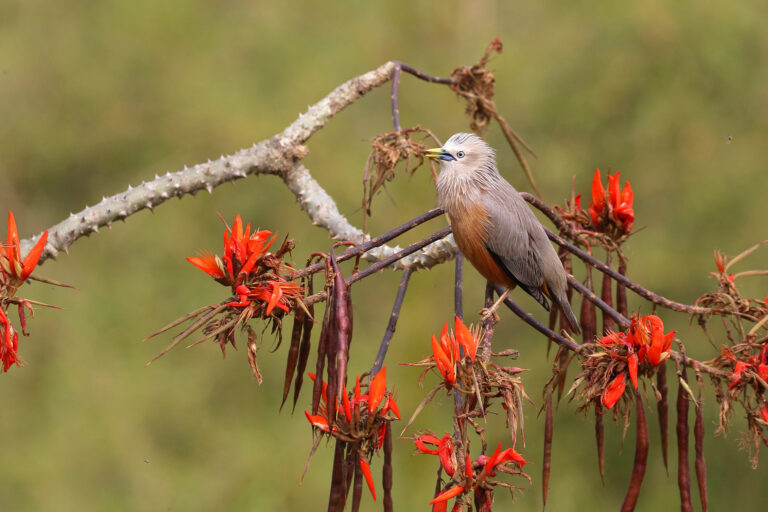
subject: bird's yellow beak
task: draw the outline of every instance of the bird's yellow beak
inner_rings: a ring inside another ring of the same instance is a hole
[[[434,148],[428,149],[425,153],[428,158],[430,158],[445,161],[451,161],[455,159],[449,152],[442,148]]]

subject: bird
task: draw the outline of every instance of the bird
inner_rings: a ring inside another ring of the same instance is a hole
[[[574,333],[580,333],[579,325],[567,297],[567,274],[543,227],[520,194],[498,171],[494,149],[479,136],[469,133],[456,133],[450,137],[442,147],[427,150],[425,156],[440,161],[440,171],[437,181],[438,202],[448,217],[458,248],[483,277],[495,284],[506,287],[506,291],[492,309],[492,312],[514,287],[518,286],[533,297],[549,312],[550,307],[547,297],[561,310]]]

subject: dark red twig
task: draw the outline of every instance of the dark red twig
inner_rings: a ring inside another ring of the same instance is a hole
[[[543,505],[545,508],[547,502],[549,481],[550,477],[553,434],[553,417],[552,390],[548,388],[546,396],[545,413],[544,442],[544,448],[542,466],[542,491]]]
[[[454,294],[454,310],[456,316],[463,319],[463,272],[464,256],[459,252],[457,252],[455,262],[455,271]]]
[[[533,316],[507,297],[504,301],[505,305],[527,323],[559,345],[578,353],[582,349],[578,344],[570,340],[551,330],[536,320]],[[505,290],[496,285],[495,289],[497,294],[501,295]]]
[[[407,267],[403,272],[387,327],[371,371],[370,378],[372,379],[380,370],[383,364],[391,340],[394,335],[401,308],[408,285],[412,270]]]
[[[362,254],[375,247],[382,245],[425,222],[439,216],[444,213],[443,208],[434,208],[385,233],[353,247],[347,250],[343,253],[337,256],[337,261],[342,262]],[[320,262],[302,269],[296,272],[293,277],[295,279],[321,271],[325,266],[325,262]]]
[[[391,79],[392,81],[391,95],[392,117],[395,132],[401,132],[401,125],[399,115],[399,102],[398,100],[399,86],[402,70],[420,79],[428,82],[449,85],[452,83],[451,78],[442,78],[429,75],[418,70],[406,64],[399,61],[394,61],[394,67]]]
[[[696,412],[696,416],[694,428],[695,448],[695,468],[697,476],[697,481],[702,509],[702,512],[707,512],[708,506],[706,468],[706,463],[704,455],[704,436],[705,432],[703,418],[703,405],[702,394],[703,382],[700,374],[696,374],[699,386],[698,399],[699,403]]]
[[[669,473],[668,466],[668,440],[669,436],[668,427],[668,401],[667,397],[668,393],[668,389],[666,381],[666,362],[661,362],[658,367],[657,372],[657,388],[662,398],[657,403],[658,422],[659,420],[661,446],[663,461],[667,474]]]

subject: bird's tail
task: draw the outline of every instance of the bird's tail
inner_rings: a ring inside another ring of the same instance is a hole
[[[557,295],[553,293],[551,297],[553,301],[566,319],[570,327],[573,334],[579,334],[581,331],[578,321],[565,294]]]

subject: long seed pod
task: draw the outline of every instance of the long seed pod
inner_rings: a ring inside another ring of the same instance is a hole
[[[598,466],[603,486],[605,486],[605,468],[604,435],[604,429],[603,418],[604,412],[603,407],[599,400],[595,400],[595,431],[598,460]]]
[[[542,467],[542,490],[543,506],[546,506],[551,468],[552,440],[553,440],[553,416],[552,393],[551,389],[548,389],[546,394],[544,438],[544,447]]]
[[[636,390],[635,392],[636,414],[636,425],[637,433],[635,457],[629,485],[624,501],[622,505],[621,512],[630,512],[634,511],[640,491],[647,465],[647,460],[649,444],[646,418],[641,394]]]
[[[361,502],[362,494],[362,483],[363,485],[362,469],[360,463],[359,462],[355,465],[354,474],[353,493],[351,511],[354,512],[359,512]]]
[[[593,303],[584,297],[583,296],[581,305],[580,320],[584,343],[590,343],[595,340],[596,330],[596,309]],[[585,286],[591,291],[593,291],[592,270],[591,265],[586,265],[586,279]]]
[[[612,293],[612,281],[609,275],[604,273],[603,276],[601,298],[608,306],[613,306]],[[613,331],[615,324],[613,318],[609,315],[603,313],[603,335]],[[610,267],[610,258],[607,254],[605,264]]]
[[[294,386],[293,405],[294,410],[303,384],[303,379],[306,368],[311,347],[311,336],[314,323],[313,317],[314,315],[314,305],[310,305],[308,308],[309,315],[305,315],[302,337],[299,353],[296,376]]]
[[[669,425],[668,389],[666,381],[666,363],[662,362],[658,365],[657,374],[657,388],[661,396],[660,400],[657,403],[657,409],[660,432],[661,446],[663,461],[668,476],[668,456],[669,432],[668,423]]]
[[[617,281],[616,298],[617,305],[617,309],[619,313],[626,317],[628,316],[627,311],[627,300],[626,289],[625,285]],[[620,257],[619,259],[618,272],[622,275],[626,275],[627,266],[624,258]]]
[[[387,421],[385,429],[384,443],[383,447],[384,453],[384,461],[382,473],[382,480],[384,493],[383,506],[385,512],[393,512],[393,501],[392,497],[393,477],[392,454],[392,438],[391,423]]]
[[[332,344],[335,338],[336,352],[335,370],[336,374],[333,396],[334,400],[331,399],[331,392],[329,388],[329,404],[333,404],[334,410],[338,394],[346,385],[346,373],[349,354],[349,345],[352,325],[349,310],[350,300],[346,283],[332,251],[330,258],[334,275],[333,298],[334,309],[333,314],[334,331],[335,337],[330,340]],[[329,416],[336,416],[332,412]]]
[[[702,508],[702,512],[707,512],[708,508],[707,486],[706,479],[706,463],[704,455],[704,431],[702,391],[703,383],[700,373],[697,376],[699,385],[698,400],[699,404],[696,412],[696,416],[694,428],[695,446],[695,467],[700,498]]]
[[[352,480],[354,476],[355,469],[359,464],[360,457],[359,452],[359,444],[347,443],[346,453],[344,465],[345,495],[345,501],[349,498],[349,491],[352,489]]]
[[[346,498],[346,494],[344,472],[344,455],[346,443],[338,439],[336,440],[333,464],[331,487],[329,497],[328,512],[342,512],[344,508]]]
[[[317,351],[316,372],[316,377],[314,381],[312,405],[312,414],[316,415],[318,411],[322,390],[322,384],[325,367],[325,362],[327,353],[328,343],[331,325],[331,311],[332,309],[331,300],[329,299],[326,304],[322,327],[318,343]]]
[[[290,344],[287,360],[285,375],[283,394],[280,409],[281,410],[286,401],[297,365],[302,334],[304,326],[304,319],[305,313],[301,308],[297,308],[295,312]]]
[[[678,450],[678,484],[680,493],[681,507],[681,512],[693,512],[692,501],[691,496],[688,454],[688,437],[689,433],[688,422],[688,414],[689,404],[687,394],[682,383],[682,381],[687,381],[686,371],[685,367],[682,368],[681,381],[678,387],[677,404],[677,422],[676,427]]]

